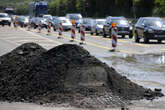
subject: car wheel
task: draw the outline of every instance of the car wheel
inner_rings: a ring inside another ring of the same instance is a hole
[[[125,35],[122,35],[122,38],[125,38]]]
[[[112,37],[111,30],[110,28],[109,33],[109,38],[111,38]]]
[[[11,23],[9,23],[8,25],[10,28],[11,24]]]
[[[148,43],[149,41],[149,39],[144,36],[144,43]]]
[[[134,38],[136,43],[139,43],[140,39],[137,33],[135,33],[135,37]]]
[[[105,39],[106,35],[105,30],[103,30],[103,36]]]
[[[93,35],[93,32],[91,30],[90,34]]]
[[[133,37],[133,35],[129,35],[129,38],[132,39]]]
[[[96,33],[97,37],[99,34],[96,29]]]
[[[162,41],[163,40],[158,40],[158,43],[161,43]]]
[[[56,31],[55,27],[54,30],[55,31]]]

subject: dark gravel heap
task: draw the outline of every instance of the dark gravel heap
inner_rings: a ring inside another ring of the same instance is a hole
[[[0,86],[0,100],[33,102],[42,104],[49,103],[59,104],[64,103],[68,103],[73,106],[82,107],[113,107],[120,106],[124,104],[129,100],[138,100],[144,98],[153,98],[157,96],[161,96],[163,94],[159,94],[136,84],[132,82],[115,71],[115,69],[109,67],[105,64],[96,59],[95,57],[90,55],[88,51],[79,46],[70,44],[66,44],[58,46],[46,52],[39,45],[37,49],[31,47],[35,47],[34,44],[26,44],[20,47],[19,47],[10,53],[1,57],[0,58],[1,65],[0,66]]]
[[[47,51],[47,50],[43,48],[39,45],[35,43],[26,43],[18,47],[9,53],[6,54],[0,57],[0,73],[1,73],[0,75],[5,74],[12,74],[14,73],[19,69],[28,63],[32,61],[36,58],[42,53]]]
[[[6,54],[0,57],[0,97],[5,97],[5,101],[6,100],[10,99],[12,95],[14,95],[11,91],[15,91],[15,95],[16,94],[18,88],[16,87],[15,86],[17,77],[19,73],[19,72],[17,74],[17,70],[18,71],[22,71],[23,67],[28,64],[32,64],[34,59],[35,59],[42,53],[48,51],[37,44],[35,43],[26,43],[18,47],[9,53]],[[2,99],[3,101],[3,98]]]

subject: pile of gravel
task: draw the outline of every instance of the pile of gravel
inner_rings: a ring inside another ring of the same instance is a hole
[[[54,48],[48,51],[37,45],[31,44],[26,44],[19,47],[10,53],[6,55],[0,57],[0,86],[0,100],[5,101],[18,101],[31,102],[43,104],[48,103],[59,104],[68,103],[72,106],[83,107],[117,107],[121,106],[126,103],[130,100],[137,100],[145,98],[153,98],[157,96],[162,96],[163,94],[154,92],[149,89],[146,89],[132,82],[115,71],[115,69],[108,67],[108,66],[89,54],[89,52],[77,45],[67,44],[61,45]]]

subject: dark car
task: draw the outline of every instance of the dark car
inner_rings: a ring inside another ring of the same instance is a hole
[[[118,35],[121,35],[123,39],[124,37],[125,39],[125,35],[129,35],[129,38],[132,38],[133,36],[133,27],[129,24],[128,20],[124,17],[112,17],[110,16],[106,18],[106,20],[105,24],[103,28],[103,37],[106,37],[108,34],[111,38],[111,35],[112,23],[115,22],[117,23],[117,29]]]
[[[94,22],[94,20],[89,18],[85,18],[81,19],[81,20],[79,25],[81,25],[77,27],[80,27],[82,24],[85,25],[85,31],[91,31],[91,27],[93,22]],[[79,29],[80,31],[80,28]]]
[[[54,31],[58,30],[59,20],[57,16],[55,16],[51,19],[53,20],[51,21]]]
[[[135,42],[139,42],[141,38],[144,40],[144,43],[148,43],[150,39],[158,40],[158,41],[160,44],[162,40],[165,40],[165,21],[162,19],[158,17],[143,17],[139,18],[139,19],[135,25]]]

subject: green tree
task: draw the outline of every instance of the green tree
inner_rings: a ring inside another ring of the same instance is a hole
[[[153,15],[157,16],[161,16],[161,17],[165,16],[165,0],[155,0],[155,7],[153,13]]]

